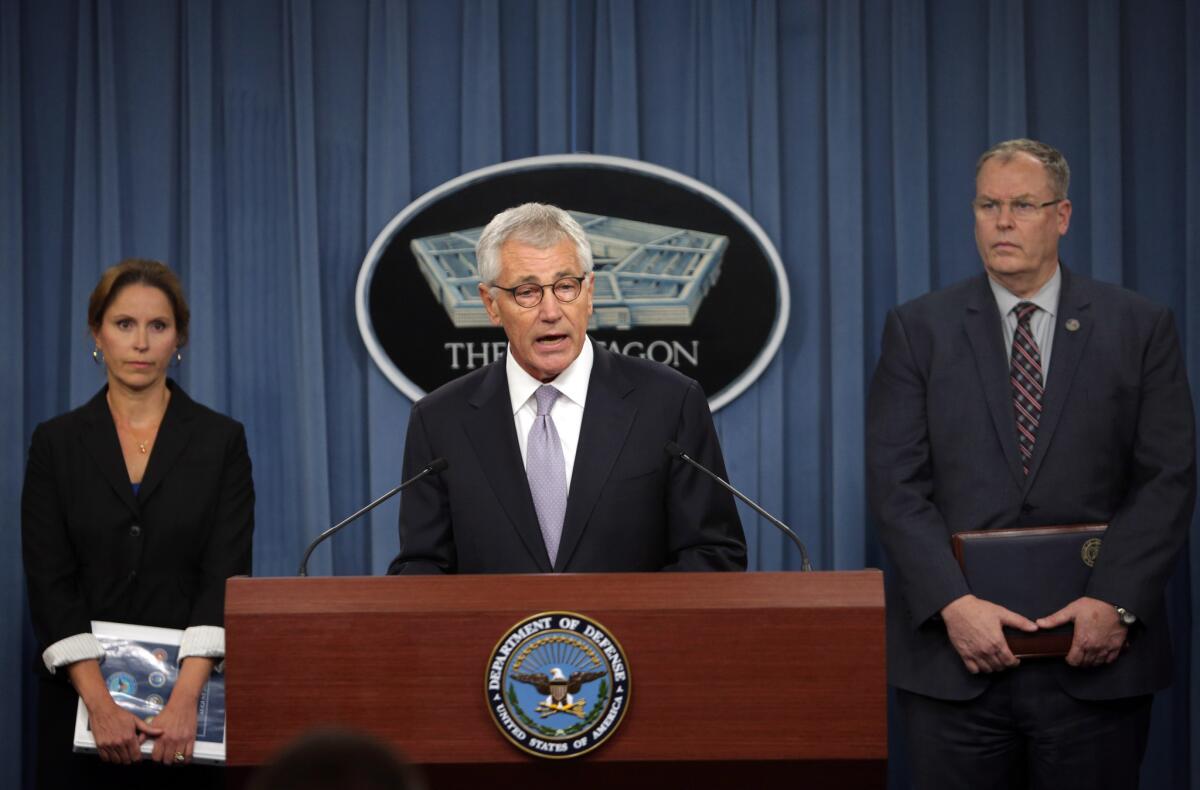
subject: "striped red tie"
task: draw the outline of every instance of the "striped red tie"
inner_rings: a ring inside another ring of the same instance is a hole
[[[1042,365],[1039,349],[1031,331],[1031,316],[1038,308],[1034,303],[1022,302],[1016,306],[1017,326],[1013,339],[1010,380],[1012,391],[1018,442],[1024,473],[1028,474],[1041,416],[1044,393]]]

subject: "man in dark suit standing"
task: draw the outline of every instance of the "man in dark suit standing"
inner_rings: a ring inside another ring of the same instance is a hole
[[[887,584],[889,675],[908,737],[915,786],[923,788],[1136,788],[1153,693],[1169,684],[1171,662],[1163,590],[1186,536],[1195,497],[1193,410],[1174,322],[1169,310],[1123,289],[1069,272],[1058,259],[1058,243],[1070,223],[1069,170],[1060,152],[1038,141],[1014,140],[998,144],[981,156],[976,174],[975,235],[986,273],[898,307],[887,316],[881,357],[870,387],[867,419],[868,493],[893,570]],[[956,531],[1077,523],[1109,524],[1084,596],[1034,621],[973,595],[951,553],[949,536]],[[1074,638],[1066,659],[1017,660],[1007,646],[1002,627],[1031,631],[1074,625]]]
[[[403,476],[410,477],[436,456],[448,460],[449,469],[406,490],[399,510],[401,551],[388,573],[580,572],[745,570],[746,558],[743,531],[731,496],[687,465],[666,455],[665,444],[671,440],[718,474],[726,472],[705,396],[696,382],[659,363],[614,354],[588,339],[586,331],[592,310],[593,281],[591,247],[583,230],[569,214],[554,206],[530,203],[500,213],[486,226],[478,243],[479,291],[492,323],[505,328],[509,352],[500,360],[445,385],[413,405],[406,440]]]

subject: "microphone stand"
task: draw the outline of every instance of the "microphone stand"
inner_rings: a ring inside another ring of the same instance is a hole
[[[401,483],[389,491],[335,525],[321,533],[316,539],[309,544],[298,570],[298,576],[307,577],[307,564],[310,556],[314,549],[321,543],[361,516],[372,510],[410,485],[428,475],[438,473],[448,468],[448,462],[442,458],[436,458],[410,479]]]
[[[794,531],[719,476],[692,458],[676,442],[668,441],[664,448],[667,454],[680,459],[701,471],[750,507],[793,541],[799,550],[802,558],[801,572],[808,572],[813,571],[806,548]]]

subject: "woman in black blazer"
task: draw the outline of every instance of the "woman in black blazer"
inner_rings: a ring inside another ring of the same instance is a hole
[[[250,574],[254,495],[244,430],[240,424],[194,402],[166,373],[187,341],[189,313],[178,279],[165,265],[153,261],[127,260],[105,271],[89,300],[88,321],[95,344],[92,358],[106,369],[107,385],[84,406],[39,425],[32,438],[22,498],[22,546],[34,630],[43,651],[39,706],[38,785],[61,786],[86,778],[86,788],[99,784],[180,786],[204,772],[102,767],[91,757],[71,755],[75,708],[80,697],[87,706],[101,761],[122,764],[139,763],[141,742],[156,739],[151,761],[179,767],[190,763],[196,728],[198,694],[224,652],[223,609],[225,580],[232,575]],[[101,671],[102,648],[91,633],[91,619],[184,629],[177,682],[161,713],[149,724],[114,704]]]

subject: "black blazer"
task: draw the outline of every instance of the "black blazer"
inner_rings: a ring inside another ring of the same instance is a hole
[[[1194,427],[1192,403],[1173,318],[1168,310],[1126,290],[1067,272],[1065,266],[1041,422],[1027,479],[1019,461],[1001,319],[985,274],[905,304],[888,313],[882,352],[870,389],[867,414],[868,495],[893,572],[887,583],[888,671],[892,685],[942,699],[971,699],[987,687],[989,676],[968,674],[936,615],[944,605],[970,591],[950,551],[949,536],[954,531],[1093,522],[1110,524],[1087,590],[1089,596],[1128,608],[1140,618],[1129,648],[1110,666],[1074,670],[1061,661],[1058,680],[1075,698],[1104,699],[1146,694],[1169,685],[1171,663],[1163,591],[1188,531],[1195,496]]]
[[[664,453],[664,444],[671,439],[719,475],[726,472],[706,398],[696,382],[659,363],[617,355],[593,343],[595,354],[572,477],[560,549],[553,568],[545,549],[517,441],[503,358],[441,387],[413,406],[405,446],[404,476],[409,478],[435,457],[445,457],[450,467],[438,476],[417,483],[403,494],[400,513],[401,551],[388,573],[595,572],[678,570],[745,570],[746,552],[742,527],[731,496],[694,470]]]
[[[107,386],[80,408],[38,425],[33,435],[22,495],[22,548],[34,629],[42,649],[64,638],[91,630],[90,621],[96,619],[182,629],[196,625],[223,625],[224,583],[229,576],[250,573],[254,506],[251,466],[242,425],[192,401],[178,385],[168,380],[172,395],[152,449],[138,494],[135,498],[106,399]]]

